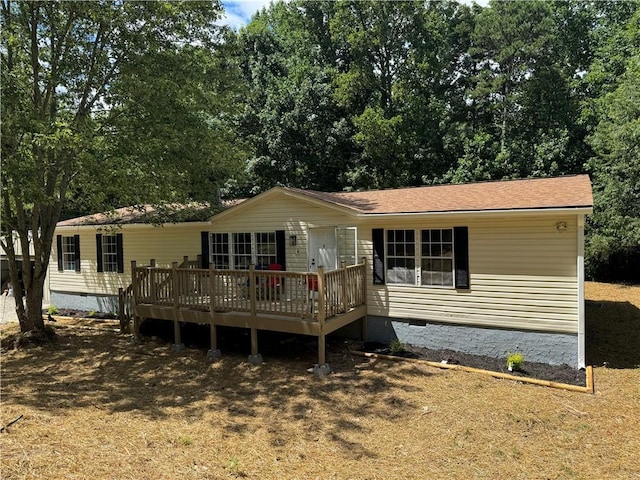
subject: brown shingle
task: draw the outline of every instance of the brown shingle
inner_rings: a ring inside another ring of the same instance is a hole
[[[552,178],[543,178],[432,186],[356,192],[343,192],[329,193],[296,189],[288,189],[308,196],[351,209],[364,214],[422,213],[439,212],[508,210],[592,207],[593,203],[590,178],[586,175],[578,175]]]

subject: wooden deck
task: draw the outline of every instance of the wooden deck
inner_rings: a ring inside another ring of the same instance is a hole
[[[256,270],[253,266],[248,270],[224,270],[189,268],[179,268],[176,262],[170,269],[153,266],[137,266],[133,261],[131,290],[135,334],[139,334],[140,325],[144,319],[153,318],[174,321],[175,345],[181,344],[180,323],[185,322],[211,325],[211,351],[218,351],[216,326],[231,326],[251,329],[252,355],[258,355],[257,330],[268,330],[317,336],[319,344],[319,365],[325,364],[325,335],[366,316],[366,264],[362,263],[326,272],[320,267],[317,273]]]

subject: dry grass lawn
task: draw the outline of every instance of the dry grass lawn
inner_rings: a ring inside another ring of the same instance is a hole
[[[140,345],[130,345],[127,337],[105,328],[80,328],[55,324],[59,339],[54,344],[11,350],[2,354],[2,404],[0,422],[3,426],[20,415],[25,416],[0,435],[1,479],[380,479],[479,478],[566,479],[640,478],[640,288],[590,283],[586,286],[589,340],[588,361],[595,366],[595,395],[545,388],[468,373],[436,369],[420,365],[351,357],[344,348],[332,348],[328,358],[337,373],[318,379],[306,372],[315,355],[297,360],[271,357],[259,368],[246,363],[244,355],[228,355],[215,364],[206,363],[202,350],[189,350],[179,355],[171,354],[167,345],[149,341]],[[15,327],[3,327],[5,336]]]

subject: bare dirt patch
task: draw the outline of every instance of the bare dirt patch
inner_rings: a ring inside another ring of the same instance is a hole
[[[244,352],[225,354],[220,362],[208,364],[199,348],[172,355],[167,344],[158,340],[132,346],[128,337],[115,332],[116,322],[83,324],[78,320],[58,320],[53,327],[58,335],[53,342],[2,352],[2,427],[20,415],[25,416],[0,435],[0,462],[2,479],[92,478],[97,479],[213,479],[236,478],[276,479],[503,478],[640,478],[640,372],[638,358],[640,323],[640,288],[587,284],[588,322],[595,333],[589,336],[588,361],[595,364],[596,395],[562,391],[461,372],[350,356],[342,344],[332,344],[327,357],[337,373],[318,379],[306,372],[315,358],[314,343],[279,346],[284,355],[265,356],[267,363],[257,367],[247,364]],[[16,327],[3,325],[3,337]]]

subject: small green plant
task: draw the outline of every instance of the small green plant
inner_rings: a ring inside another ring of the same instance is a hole
[[[507,367],[509,371],[519,371],[524,363],[524,358],[523,354],[519,352],[513,353],[507,352]]]
[[[390,342],[390,349],[392,354],[400,354],[405,352],[406,350],[405,346],[399,339],[395,339]]]
[[[92,310],[88,312],[87,316],[88,318],[92,318],[97,316],[97,312],[93,310]]]
[[[187,436],[180,436],[178,440],[179,440],[179,443],[183,446],[188,446],[193,444],[193,439]]]
[[[51,315],[58,314],[59,312],[58,308],[54,305],[50,305],[48,308],[48,314]]]

